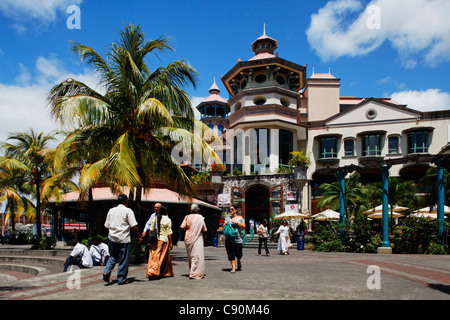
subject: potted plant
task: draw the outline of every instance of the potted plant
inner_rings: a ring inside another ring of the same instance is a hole
[[[309,156],[303,154],[303,151],[294,151],[290,153],[292,156],[292,157],[289,161],[289,165],[295,167],[301,167],[308,168],[311,162]]]
[[[289,166],[293,166],[294,172],[294,181],[305,181],[306,179],[306,171],[310,164],[310,159],[308,155],[304,155],[302,151],[294,151],[290,153],[292,157],[289,161]]]
[[[219,164],[213,163],[210,167],[211,182],[214,183],[220,183],[222,182],[222,178],[221,178],[225,170],[225,166],[223,164]]]

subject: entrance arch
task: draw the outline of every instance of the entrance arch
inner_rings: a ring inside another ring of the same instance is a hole
[[[269,222],[270,214],[270,189],[263,185],[256,185],[248,187],[245,191],[245,217],[247,229],[248,231],[250,225],[249,221],[252,219],[256,222],[262,222],[263,219],[267,219]]]

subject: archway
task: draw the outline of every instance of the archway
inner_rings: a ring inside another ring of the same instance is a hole
[[[255,222],[262,222],[263,219],[267,219],[269,222],[270,214],[270,190],[268,187],[261,185],[256,185],[248,188],[245,192],[245,218],[247,227],[247,231],[249,231],[250,221],[252,218]]]

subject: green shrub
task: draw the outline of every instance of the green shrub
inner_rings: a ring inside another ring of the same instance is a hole
[[[56,240],[52,237],[46,236],[39,237],[36,235],[34,235],[28,238],[28,242],[32,245],[31,249],[34,250],[48,250],[53,249],[56,244]]]
[[[310,237],[310,241],[314,246],[313,251],[326,252],[336,252],[343,251],[344,248],[341,242],[339,231],[340,229],[339,223],[332,222],[329,224],[323,224],[316,226],[313,234],[311,238]]]
[[[428,220],[423,218],[411,217],[407,217],[400,220],[400,223],[394,229],[394,249],[396,253],[420,254],[424,253],[437,254],[444,254],[448,252],[448,245],[444,244],[438,244],[437,242],[438,220]],[[448,222],[444,222],[444,233],[448,235]]]

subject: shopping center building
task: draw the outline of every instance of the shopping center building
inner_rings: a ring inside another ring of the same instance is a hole
[[[367,183],[381,181],[381,163],[390,162],[389,175],[419,182],[441,151],[450,142],[450,111],[420,112],[386,98],[340,96],[340,79],[329,73],[313,73],[307,78],[307,67],[284,59],[277,54],[278,42],[264,33],[250,45],[255,55],[246,61],[239,60],[221,79],[229,96],[228,100],[224,99],[215,81],[210,90],[210,96],[197,107],[201,115],[201,121],[222,135],[224,146],[222,155],[228,170],[214,191],[219,195],[218,205],[237,204],[248,221],[252,218],[259,221],[290,209],[295,211],[313,214],[318,212],[317,203],[320,183],[336,181],[336,170],[347,167],[349,174],[355,170],[361,175],[360,182]],[[292,151],[301,151],[310,157],[310,165],[302,175],[298,176],[289,171],[288,164]]]

